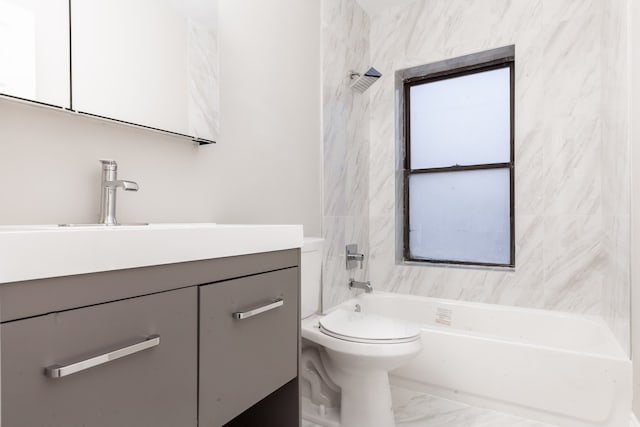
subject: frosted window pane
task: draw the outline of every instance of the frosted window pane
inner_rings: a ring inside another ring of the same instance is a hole
[[[508,169],[489,169],[458,172],[415,174],[410,177],[410,229],[409,244],[412,257],[424,259],[503,264],[510,264],[510,178]]]
[[[510,162],[510,68],[502,68],[410,87],[411,168],[415,169],[464,165]]]

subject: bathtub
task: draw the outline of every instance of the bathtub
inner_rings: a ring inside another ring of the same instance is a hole
[[[420,324],[423,350],[412,362],[392,373],[391,382],[403,387],[563,427],[628,427],[631,408],[631,363],[620,347],[607,326],[600,318],[558,312],[374,292],[346,301],[341,307],[360,305],[362,310],[409,320]]]

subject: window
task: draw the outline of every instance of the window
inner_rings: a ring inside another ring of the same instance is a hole
[[[404,98],[404,213],[404,260],[409,261],[496,266],[514,266],[514,183],[513,122],[514,66],[513,55],[473,64],[476,54],[454,60],[458,67],[424,73],[427,66],[401,72]],[[460,67],[461,62],[472,62]]]

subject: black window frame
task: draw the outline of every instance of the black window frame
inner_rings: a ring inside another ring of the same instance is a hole
[[[404,128],[403,137],[403,148],[404,152],[403,173],[404,200],[403,215],[403,261],[428,264],[446,264],[470,266],[503,267],[515,268],[515,178],[514,174],[515,158],[515,63],[514,55],[493,60],[467,65],[407,78],[402,81],[404,99],[403,104],[403,124]],[[488,169],[508,169],[510,177],[510,260],[508,264],[452,260],[425,259],[412,256],[409,245],[410,221],[409,196],[410,198],[409,184],[410,176],[427,173],[454,172]],[[434,82],[508,67],[510,71],[510,162],[468,165],[456,165],[444,167],[417,169],[411,169],[411,149],[410,97],[411,87]]]

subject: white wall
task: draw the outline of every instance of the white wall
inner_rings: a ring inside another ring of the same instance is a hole
[[[220,0],[221,92],[221,137],[215,146],[196,147],[185,140],[148,131],[0,99],[0,220],[0,224],[96,222],[99,206],[99,158],[112,158],[118,160],[120,177],[137,181],[142,189],[137,193],[119,193],[118,216],[120,221],[182,222],[207,221],[234,223],[304,223],[306,235],[319,235],[321,226],[321,189],[319,3],[293,0]]]
[[[246,222],[297,223],[304,222],[306,235],[321,235],[321,162],[320,39],[320,3],[292,0],[265,1],[261,0],[220,0],[221,98],[221,143],[216,149],[216,155],[211,158],[212,179],[216,186],[214,209],[220,221]]]
[[[200,149],[181,139],[47,109],[0,100],[0,156],[2,163],[0,170],[0,181],[7,184],[0,187],[0,223],[13,224],[79,222],[96,222],[99,210],[100,182],[100,158],[113,158],[119,162],[119,177],[136,181],[141,185],[138,193],[120,192],[118,198],[118,216],[120,221],[210,221],[214,220],[213,187],[207,165],[215,151]]]

